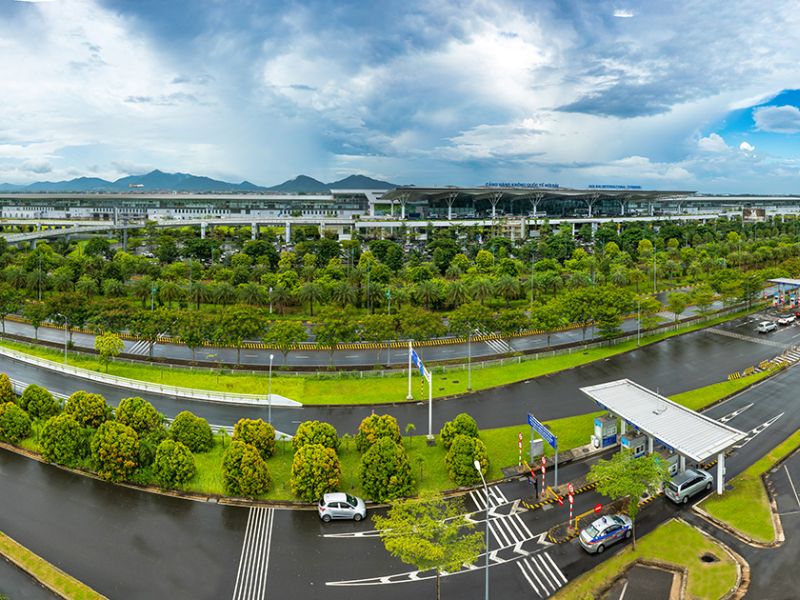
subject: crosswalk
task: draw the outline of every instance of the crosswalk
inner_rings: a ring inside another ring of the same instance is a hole
[[[525,557],[514,562],[534,592],[541,598],[547,598],[568,582],[566,577],[546,550],[542,550],[538,552],[531,552]],[[519,546],[524,542],[534,537],[527,526],[521,518],[520,514],[512,511],[509,516],[489,520],[489,528],[496,543],[500,547]],[[491,515],[491,509],[510,503],[499,487],[495,486],[489,488],[488,509]],[[479,510],[487,510],[487,500],[485,492],[472,490],[469,497]],[[490,552],[490,557],[494,552]]]
[[[144,355],[149,354],[150,343],[145,340],[139,340],[133,344],[127,351],[128,354],[139,355]]]
[[[513,352],[513,349],[510,344],[500,339],[486,339],[484,341],[491,350],[497,354],[505,354]],[[476,332],[477,335],[487,335],[487,332],[477,329]]]
[[[751,342],[763,345],[785,349],[789,347],[789,344],[783,343],[764,337],[759,337],[751,336],[719,328],[710,328],[706,331],[710,333],[742,340]]]
[[[252,507],[249,512],[242,551],[232,600],[264,600],[266,593],[267,576],[271,543],[272,528],[274,517],[274,509],[262,507]]]

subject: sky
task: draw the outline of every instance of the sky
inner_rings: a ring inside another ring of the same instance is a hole
[[[90,176],[112,179],[155,169],[272,185],[303,173],[328,182],[355,172],[404,185],[482,185],[487,182],[546,182],[568,187],[615,184],[716,193],[800,194],[800,11],[796,0],[635,2],[547,0],[507,1],[384,0],[288,1],[228,0],[0,0],[0,181],[16,183]]]

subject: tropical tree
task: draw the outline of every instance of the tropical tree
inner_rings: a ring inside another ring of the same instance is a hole
[[[17,312],[22,304],[22,294],[16,289],[5,283],[0,283],[0,323],[2,323],[2,333],[5,334],[5,319],[9,313]]]
[[[533,329],[538,329],[546,332],[547,340],[547,346],[550,347],[551,336],[554,331],[566,325],[567,319],[564,313],[563,306],[560,302],[552,301],[533,310],[531,314],[530,324]]]
[[[675,322],[676,324],[680,316],[687,307],[689,305],[690,299],[689,295],[684,292],[672,292],[667,299],[667,306],[669,311],[673,313]]]
[[[259,339],[263,330],[263,323],[261,318],[251,310],[244,307],[239,306],[232,309],[225,311],[219,321],[217,333],[217,339],[222,343],[228,343],[235,347],[237,352],[237,365],[241,364],[240,359],[241,348],[247,340],[252,340]]]
[[[302,285],[298,291],[298,296],[301,302],[308,303],[310,316],[314,314],[313,308],[315,302],[319,303],[325,298],[325,290],[320,284],[312,281]]]
[[[105,332],[95,337],[95,349],[98,353],[101,362],[105,367],[106,372],[108,372],[110,361],[121,353],[124,348],[124,344],[119,335],[112,332]]]
[[[305,325],[301,322],[284,320],[271,323],[261,335],[261,339],[264,344],[275,347],[283,354],[284,364],[287,362],[288,355],[294,346],[306,340],[308,336]]]
[[[522,290],[520,282],[518,278],[510,275],[503,275],[495,281],[495,292],[505,300],[507,308],[509,306],[511,300],[519,298],[522,294]]]
[[[30,322],[34,329],[35,339],[38,340],[38,329],[50,314],[50,309],[46,303],[37,301],[29,301],[23,308],[23,316]]]

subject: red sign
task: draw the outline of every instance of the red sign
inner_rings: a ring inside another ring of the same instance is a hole
[[[570,482],[568,485],[568,491],[570,495],[574,494],[574,488],[572,484]]]
[[[602,504],[596,504],[594,508],[594,512],[599,514],[602,510]]]
[[[518,440],[521,442],[523,439],[523,435],[520,431],[518,434]]]
[[[544,477],[546,471],[545,466],[543,463],[541,467],[541,472]]]
[[[569,499],[569,503],[572,504],[574,503],[574,498],[572,494],[569,494],[568,499]]]
[[[544,467],[546,463],[546,459],[545,456],[542,456],[541,459],[541,463],[543,467]]]

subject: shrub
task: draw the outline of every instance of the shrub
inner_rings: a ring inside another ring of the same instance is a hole
[[[389,437],[383,437],[371,446],[362,457],[360,475],[363,488],[368,497],[377,502],[392,500],[411,495],[415,484],[407,454],[403,446],[394,442]]]
[[[60,410],[60,404],[49,391],[35,384],[27,385],[19,401],[20,406],[34,419],[46,419],[57,414]]]
[[[15,402],[17,398],[14,392],[12,384],[7,374],[1,372],[0,377],[0,404],[11,402]]]
[[[189,481],[196,473],[194,458],[190,450],[183,444],[170,439],[163,439],[156,449],[153,469],[156,480],[163,487],[173,487]]]
[[[72,467],[77,467],[88,454],[89,448],[89,437],[86,430],[69,414],[63,413],[47,420],[40,435],[40,444],[43,456],[47,461]]]
[[[16,404],[12,402],[0,403],[0,440],[12,443],[15,443],[27,437],[31,431],[31,420],[28,414]]]
[[[461,413],[452,420],[445,423],[440,432],[440,438],[445,449],[449,449],[455,437],[459,435],[466,435],[473,438],[479,437],[477,423],[468,413]]]
[[[267,492],[271,488],[272,482],[267,465],[256,447],[239,440],[233,440],[226,450],[223,459],[223,480],[226,492],[231,495],[246,497],[254,497]]]
[[[449,477],[459,486],[469,485],[482,481],[474,466],[474,461],[478,460],[481,465],[481,472],[485,475],[488,469],[489,462],[486,447],[480,439],[458,434],[452,442],[448,453],[444,459],[448,470]]]
[[[154,407],[151,403],[139,397],[126,398],[121,400],[116,410],[116,420],[131,427],[140,435],[146,432],[160,429],[163,423],[163,417]]]
[[[137,434],[131,427],[115,421],[106,421],[99,426],[91,441],[91,454],[98,476],[109,481],[118,482],[129,479],[138,465],[139,441]]]
[[[112,409],[101,395],[84,391],[77,391],[70,396],[67,401],[65,407],[65,411],[73,416],[80,425],[93,428],[98,428],[101,424],[109,419],[112,413]]]
[[[300,424],[292,440],[292,446],[295,451],[308,444],[319,444],[325,447],[333,449],[334,451],[338,450],[339,444],[339,439],[338,434],[334,426],[329,423],[316,421],[306,421]]]
[[[372,414],[361,421],[356,439],[356,447],[361,452],[365,451],[379,439],[383,437],[388,437],[398,444],[401,440],[401,433],[396,419],[390,415],[380,415]]]
[[[291,488],[293,493],[302,500],[309,502],[317,501],[324,493],[336,490],[340,486],[341,468],[338,456],[334,450],[318,444],[311,444],[302,447],[296,452],[292,463],[291,476]]]
[[[153,464],[159,444],[170,436],[164,428],[159,428],[154,430],[145,432],[139,436],[139,465],[143,467]]]
[[[275,452],[276,447],[275,430],[273,426],[260,419],[240,419],[234,426],[233,440],[238,440],[254,446],[265,460],[272,456]]]
[[[188,411],[183,411],[178,414],[170,427],[169,431],[170,435],[174,440],[179,441],[185,445],[193,452],[205,452],[211,449],[213,440],[211,428],[206,420]]]

